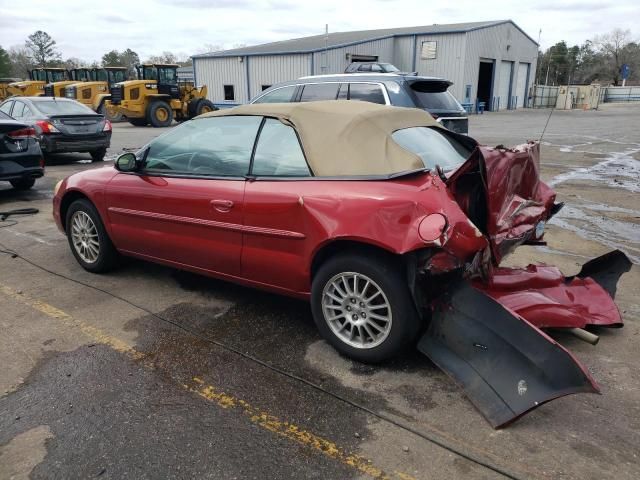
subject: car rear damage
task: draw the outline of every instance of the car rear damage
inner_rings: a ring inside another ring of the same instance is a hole
[[[429,317],[428,328],[418,343],[418,348],[463,387],[468,397],[494,428],[506,426],[527,412],[552,399],[578,392],[599,393],[596,382],[576,358],[541,329],[564,329],[593,344],[598,338],[582,329],[589,326],[622,327],[623,321],[613,299],[619,277],[632,266],[623,252],[615,251],[586,263],[579,274],[567,278],[555,267],[531,264],[525,268],[506,268],[500,266],[502,260],[520,244],[544,245],[544,225],[563,205],[556,203],[556,193],[539,178],[539,143],[530,142],[511,149],[476,147],[467,161],[448,177],[432,174],[433,182],[439,188],[445,183],[449,195],[481,236],[470,239],[468,226],[459,221],[451,222],[447,215],[455,217],[457,208],[441,209],[444,222],[430,220],[422,237],[431,247],[412,255],[415,263],[412,290],[418,303]],[[440,235],[433,233],[441,226]]]

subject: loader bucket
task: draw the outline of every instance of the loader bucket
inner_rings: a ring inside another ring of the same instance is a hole
[[[598,387],[589,374],[568,351],[529,322],[465,281],[454,284],[439,307],[435,308],[427,331],[418,343],[418,349],[463,387],[468,398],[494,428],[504,427],[524,414],[550,400],[573,393],[599,393]]]

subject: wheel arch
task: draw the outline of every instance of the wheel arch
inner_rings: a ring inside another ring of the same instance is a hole
[[[62,225],[65,232],[67,231],[66,218],[68,210],[71,204],[75,201],[81,199],[87,200],[90,203],[95,207],[95,205],[87,195],[80,191],[76,190],[70,190],[65,193],[60,202],[60,221]]]
[[[345,239],[334,239],[324,244],[317,249],[313,255],[310,266],[310,277],[312,280],[319,268],[322,264],[334,255],[346,253],[356,253],[381,257],[388,259],[394,259],[398,262],[404,256],[378,245],[361,240]]]

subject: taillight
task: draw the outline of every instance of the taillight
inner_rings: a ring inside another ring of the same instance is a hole
[[[112,131],[112,125],[110,121],[109,120],[105,120],[105,124],[103,128],[103,131],[106,132]]]
[[[423,218],[419,225],[418,230],[419,235],[422,240],[427,243],[435,243],[441,239],[447,228],[447,218],[443,215],[438,213],[434,213]]]
[[[12,139],[17,140],[31,138],[35,138],[36,132],[34,128],[28,127],[29,128],[24,128],[9,132],[6,135]]]
[[[41,120],[35,122],[36,125],[43,134],[55,133],[59,133],[59,130],[53,125],[49,122],[47,121]]]

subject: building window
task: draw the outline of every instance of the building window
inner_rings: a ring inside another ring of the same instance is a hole
[[[232,85],[224,85],[224,100],[231,100],[231,101],[235,100],[234,86]]]
[[[437,41],[423,41],[422,44],[421,55],[421,59],[437,59]]]
[[[262,85],[261,88],[262,91],[264,91],[271,87],[271,85]]]

